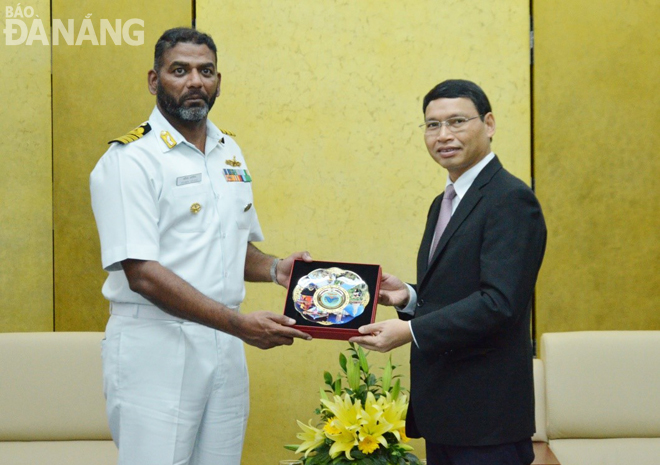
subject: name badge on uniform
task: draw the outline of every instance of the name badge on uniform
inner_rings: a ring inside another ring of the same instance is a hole
[[[177,186],[181,186],[196,183],[200,183],[202,180],[202,174],[200,173],[196,173],[198,174],[195,174],[179,177],[176,180],[176,184]]]
[[[227,182],[251,182],[252,180],[247,170],[241,169],[223,169],[224,176]]]

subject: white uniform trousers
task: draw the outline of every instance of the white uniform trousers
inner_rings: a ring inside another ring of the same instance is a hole
[[[112,304],[112,314],[107,325],[102,350],[105,394],[107,402],[107,412],[112,436],[119,450],[119,465],[240,465],[241,456],[249,408],[248,377],[243,344],[239,339],[201,325],[173,317],[152,306],[129,304]]]

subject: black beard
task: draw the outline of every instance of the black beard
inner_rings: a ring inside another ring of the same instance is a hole
[[[171,116],[183,122],[199,122],[205,119],[215,102],[217,96],[215,92],[210,98],[204,95],[200,92],[190,92],[181,97],[178,101],[164,89],[160,82],[157,84],[157,101],[162,109]],[[202,106],[184,107],[183,102],[193,96],[201,99],[205,102]]]

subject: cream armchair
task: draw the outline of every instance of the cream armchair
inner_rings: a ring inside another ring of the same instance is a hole
[[[543,376],[542,389],[537,389],[537,424],[545,415],[546,423],[540,427],[535,439],[547,442],[562,465],[660,465],[660,331],[595,331],[586,332],[546,333],[541,338],[542,363],[536,362],[535,370],[542,367]]]
[[[100,343],[104,333],[77,333],[56,332],[52,333],[0,333],[0,464],[13,465],[110,465],[117,464],[117,450],[111,438],[107,424],[102,386]]]

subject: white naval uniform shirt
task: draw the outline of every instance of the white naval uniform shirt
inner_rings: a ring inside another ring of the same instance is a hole
[[[92,205],[101,241],[102,265],[109,275],[103,287],[103,294],[110,302],[123,303],[151,304],[130,289],[120,262],[125,259],[154,260],[172,271],[207,296],[231,308],[237,308],[245,297],[244,266],[248,241],[262,241],[263,237],[253,202],[251,182],[228,181],[223,170],[248,170],[241,150],[232,138],[224,134],[211,122],[207,121],[206,155],[201,152],[168,123],[156,106],[149,119],[150,131],[139,139],[124,145],[114,143],[99,161],[90,176]],[[241,166],[231,166],[234,158]]]

